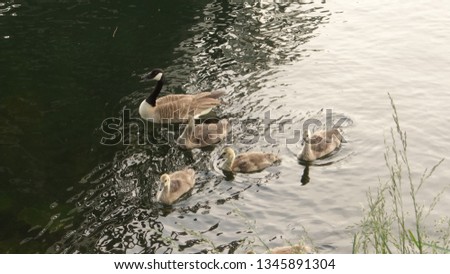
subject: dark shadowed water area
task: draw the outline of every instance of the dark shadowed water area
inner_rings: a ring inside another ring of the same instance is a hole
[[[367,203],[366,192],[388,178],[384,154],[393,124],[389,93],[396,104],[402,128],[407,131],[409,159],[414,176],[419,176],[443,158],[450,158],[448,121],[450,96],[450,3],[446,1],[224,1],[2,1],[0,8],[0,253],[244,253],[250,250],[263,253],[268,248],[310,239],[320,253],[348,253],[352,251],[353,225],[360,221]],[[214,110],[212,117],[226,117],[233,126],[227,140],[216,147],[186,151],[177,147],[175,141],[183,125],[154,125],[139,118],[138,105],[153,89],[154,82],[142,82],[140,76],[157,67],[164,69],[167,80],[161,95],[219,89],[225,91],[224,104]],[[296,157],[302,147],[300,133],[304,125],[313,122],[318,128],[337,124],[342,126],[345,142],[339,151],[307,168]],[[226,144],[239,152],[256,150],[277,153],[283,161],[259,173],[225,176],[221,170],[220,152]],[[177,170],[192,166],[196,171],[196,184],[193,190],[172,206],[165,206],[154,201],[160,174]],[[419,196],[420,201],[427,202],[448,185],[449,163],[443,161]],[[437,219],[447,215],[450,207],[449,193],[444,192],[431,217]]]

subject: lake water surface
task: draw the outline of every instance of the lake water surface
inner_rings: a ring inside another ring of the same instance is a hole
[[[141,1],[0,1],[0,207],[0,252],[5,253],[194,253],[203,252],[242,253],[252,249],[257,252],[309,238],[320,253],[348,253],[352,251],[353,226],[360,221],[367,203],[366,192],[388,179],[385,157],[385,140],[390,144],[390,130],[394,125],[388,92],[396,104],[402,128],[407,132],[409,158],[414,176],[420,178],[423,170],[450,156],[449,142],[450,62],[450,2],[446,1],[241,1]],[[137,110],[139,104],[153,88],[153,83],[140,82],[140,76],[156,67],[165,69],[167,82],[162,93],[194,93],[202,90],[223,89],[225,104],[215,111],[216,116],[229,118],[234,128],[226,143],[238,151],[262,150],[279,154],[283,160],[281,164],[255,174],[225,177],[220,169],[219,154],[225,143],[210,149],[185,151],[176,147],[173,140],[182,128],[178,125],[162,126],[141,122]],[[303,147],[297,134],[309,120],[325,126],[328,117],[333,124],[342,122],[346,142],[336,154],[309,167],[308,173],[295,156]],[[169,207],[154,202],[160,174],[180,169],[186,166],[195,167],[198,181],[189,196]],[[420,202],[429,203],[437,193],[448,186],[449,162],[443,161],[419,196]],[[121,143],[105,146],[104,123],[118,118]],[[431,217],[436,219],[448,215],[450,193],[445,192]]]

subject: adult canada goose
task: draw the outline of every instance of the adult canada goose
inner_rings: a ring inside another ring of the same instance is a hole
[[[248,173],[261,171],[266,168],[282,160],[274,154],[270,153],[258,152],[248,152],[236,155],[232,148],[228,147],[225,147],[222,153],[226,160],[222,167],[223,170],[235,173],[239,172],[244,173]]]
[[[154,69],[149,73],[141,78],[145,80],[156,80],[157,83],[152,93],[140,104],[139,111],[140,116],[144,119],[149,120],[155,123],[160,123],[167,122],[178,123],[187,121],[189,115],[193,115],[195,119],[202,115],[209,113],[211,109],[221,103],[221,101],[217,99],[225,93],[223,91],[201,92],[197,94],[180,94],[168,95],[157,99],[164,83],[164,72],[160,69]]]
[[[341,146],[342,138],[342,132],[338,129],[332,129],[327,131],[323,130],[311,134],[311,132],[308,128],[308,130],[304,131],[303,137],[304,145],[302,150],[300,154],[298,155],[299,159],[308,162],[327,156]]]
[[[178,171],[169,174],[163,174],[160,178],[160,190],[158,191],[156,199],[160,202],[165,204],[170,205],[177,201],[180,197],[191,189],[192,189],[195,183],[195,171],[192,169],[186,169]]]
[[[219,120],[219,122],[215,123],[204,123],[197,125],[195,125],[194,117],[191,115],[185,128],[183,132],[177,140],[179,146],[185,149],[190,149],[204,147],[216,144],[222,141],[227,136],[229,123],[226,119]]]

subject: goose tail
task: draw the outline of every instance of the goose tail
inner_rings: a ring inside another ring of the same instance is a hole
[[[195,95],[196,100],[206,98],[217,99],[224,95],[225,95],[225,91],[217,90],[209,92],[202,92]]]
[[[209,96],[207,97],[212,98],[216,99],[219,98],[224,95],[225,95],[225,91],[219,90],[214,90],[216,91],[211,91]]]

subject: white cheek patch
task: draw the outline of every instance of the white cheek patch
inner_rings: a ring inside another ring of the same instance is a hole
[[[160,81],[162,77],[162,73],[161,72],[157,74],[153,79],[153,80]]]

